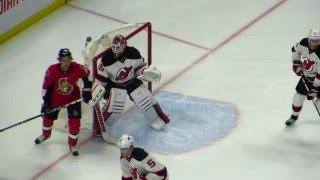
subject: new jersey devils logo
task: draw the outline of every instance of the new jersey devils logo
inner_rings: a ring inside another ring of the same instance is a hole
[[[67,82],[67,78],[61,78],[60,80],[59,78],[58,87],[57,91],[61,93],[62,94],[66,95],[70,93],[73,89],[73,86]]]
[[[119,80],[123,80],[127,79],[133,67],[131,66],[127,67],[124,67],[120,69],[117,73],[116,78],[117,82]]]
[[[315,61],[313,61],[305,57],[304,59],[303,57],[303,65],[305,70],[307,71],[311,71],[312,70],[315,63]]]

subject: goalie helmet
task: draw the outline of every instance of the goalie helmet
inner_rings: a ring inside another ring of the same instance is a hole
[[[133,146],[134,140],[132,136],[124,134],[119,140],[117,144],[120,149],[129,148],[132,146]]]
[[[127,42],[124,36],[122,35],[116,35],[113,39],[111,45],[112,51],[116,54],[121,54],[124,50],[127,45]]]
[[[310,29],[308,36],[308,38],[309,40],[318,41],[320,40],[320,30],[314,29]]]
[[[65,48],[61,49],[60,50],[58,56],[58,58],[56,59],[60,60],[64,57],[68,57],[72,58],[72,55],[69,49]]]

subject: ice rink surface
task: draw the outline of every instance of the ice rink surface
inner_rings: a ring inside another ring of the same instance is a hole
[[[210,179],[229,180],[238,179],[267,180],[271,179],[288,180],[316,180],[320,178],[320,137],[319,133],[320,119],[310,101],[306,102],[299,121],[293,128],[284,128],[284,122],[291,114],[291,102],[298,79],[291,70],[291,47],[306,35],[310,27],[320,28],[320,1],[316,0],[262,0],[258,1],[248,0],[223,0],[174,1],[164,0],[160,1],[96,0],[74,0],[68,5],[60,9],[0,46],[0,82],[1,86],[0,107],[0,129],[39,113],[41,103],[41,86],[45,70],[51,64],[55,63],[58,49],[65,47],[70,48],[75,59],[82,61],[81,52],[85,38],[89,35],[99,35],[125,23],[151,21],[153,26],[153,62],[162,73],[163,80],[156,88],[169,92],[232,104],[238,108],[238,118],[235,126],[227,135],[207,145],[192,151],[176,154],[161,154],[151,149],[157,159],[169,169],[170,180],[199,180]],[[35,146],[33,141],[41,132],[42,122],[38,119],[4,132],[0,134],[0,179],[53,179],[120,179],[121,175],[119,160],[119,150],[114,146],[103,143],[98,143],[88,138],[89,134],[80,134],[80,156],[76,158],[69,155],[66,141],[68,135],[55,130],[51,139],[40,146]]]

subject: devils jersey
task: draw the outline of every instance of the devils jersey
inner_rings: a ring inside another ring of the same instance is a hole
[[[308,38],[304,38],[298,43],[294,46],[292,48],[292,61],[297,60],[301,61],[303,65],[303,72],[304,76],[311,78],[315,77],[320,74],[320,46],[313,50],[309,48]]]
[[[61,71],[59,63],[52,65],[47,69],[42,87],[43,91],[43,96],[48,96],[44,98],[48,98],[52,107],[56,107],[67,104],[80,98],[80,91],[77,85],[77,81],[81,78],[87,78],[89,75],[89,70],[83,66],[75,62],[71,62],[68,72]]]
[[[167,179],[167,171],[165,166],[155,160],[153,156],[150,155],[142,149],[137,147],[134,147],[130,158],[128,158],[120,157],[121,166],[123,174],[122,177],[123,180],[139,179],[143,180],[148,173],[153,173],[163,178],[163,180]]]
[[[141,69],[146,65],[143,58],[137,49],[133,47],[127,46],[124,51],[123,54],[118,57],[115,57],[115,55],[110,48],[103,56],[102,59],[98,60],[97,64],[93,66],[93,70],[95,74],[95,78],[101,82],[105,83],[109,80],[118,85],[125,85],[127,84],[141,73]]]

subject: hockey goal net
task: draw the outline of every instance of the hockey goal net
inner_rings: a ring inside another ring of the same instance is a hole
[[[107,41],[99,45],[98,49],[93,57],[90,61],[90,69],[92,73],[93,68],[96,64],[98,60],[102,57],[105,52],[111,48],[110,43],[114,36],[119,35],[119,34],[124,35],[127,41],[128,46],[132,46],[138,49],[141,55],[145,58],[145,62],[147,62],[149,66],[152,61],[152,55],[151,48],[152,38],[151,25],[150,21],[145,23],[128,24],[115,28],[100,36],[101,37],[107,38]],[[85,131],[88,132],[92,132],[93,122],[97,120],[97,116],[93,108],[86,104],[82,102],[82,112],[81,125],[81,129],[80,133]],[[60,131],[68,131],[67,124],[67,111],[64,109],[62,109],[57,120],[54,125],[54,128]],[[151,82],[147,84],[149,90],[152,90]],[[94,72],[93,75],[93,80],[95,77]],[[85,64],[89,64],[86,61]]]

